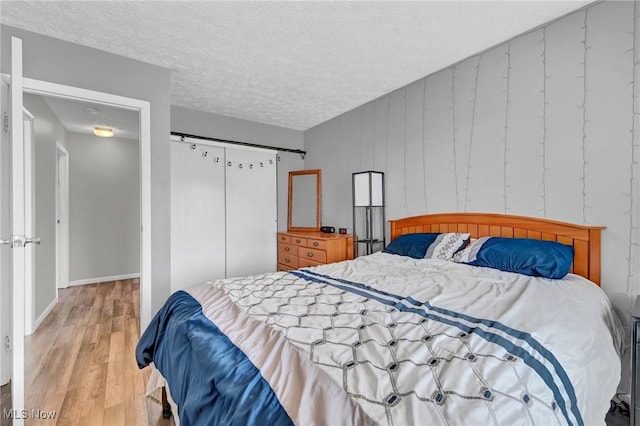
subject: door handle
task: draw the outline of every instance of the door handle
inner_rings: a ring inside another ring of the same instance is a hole
[[[24,247],[28,244],[40,245],[41,241],[40,237],[25,238],[24,236],[14,235],[6,239],[0,239],[0,245],[8,245],[12,248]]]
[[[30,243],[36,245],[40,245],[41,241],[40,237],[34,237],[30,238],[25,238],[24,245],[25,243],[25,245]]]

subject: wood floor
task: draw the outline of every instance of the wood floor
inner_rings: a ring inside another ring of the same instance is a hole
[[[139,370],[135,360],[135,348],[139,335],[139,281],[135,279],[71,287],[59,290],[59,302],[35,333],[25,340],[26,410],[56,411],[56,420],[27,419],[26,424],[41,425],[172,425],[173,421],[162,420],[161,408],[143,397],[150,369]]]

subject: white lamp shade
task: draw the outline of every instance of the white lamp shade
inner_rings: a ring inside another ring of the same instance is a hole
[[[354,182],[354,206],[360,207],[367,206],[383,206],[383,174],[379,172],[370,172],[357,173],[353,175]]]

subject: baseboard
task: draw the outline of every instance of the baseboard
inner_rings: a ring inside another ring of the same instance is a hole
[[[27,335],[33,334],[38,328],[44,320],[56,305],[58,301],[58,297],[56,295],[56,297],[50,304],[43,312],[34,323],[30,334],[29,332]]]
[[[70,281],[68,286],[60,288],[66,288],[66,287],[82,285],[113,281],[129,279],[140,278],[140,273],[135,273],[133,274],[129,274],[112,276],[92,278],[79,280]]]

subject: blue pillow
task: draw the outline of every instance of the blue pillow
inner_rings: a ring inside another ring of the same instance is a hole
[[[414,234],[405,234],[391,241],[383,251],[383,252],[393,254],[412,257],[413,258],[424,258],[428,247],[435,241],[439,234],[437,233],[416,233]]]
[[[471,265],[487,267],[532,276],[539,276],[554,279],[561,279],[569,272],[573,259],[574,252],[573,247],[551,241],[516,238],[484,237],[473,242],[454,257],[454,261]]]

